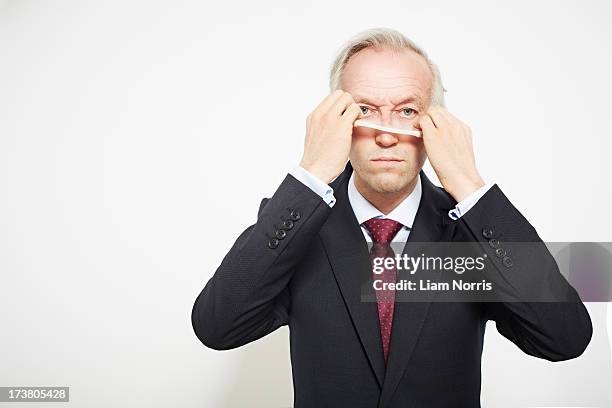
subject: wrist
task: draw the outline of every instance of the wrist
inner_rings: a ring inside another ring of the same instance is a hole
[[[324,167],[320,166],[313,165],[303,160],[299,164],[301,167],[322,181],[328,184],[338,175],[333,173],[333,171]]]
[[[466,177],[455,180],[451,183],[447,183],[448,187],[443,184],[446,191],[458,202],[462,201],[471,194],[476,191],[482,187],[487,183],[477,174],[471,177]]]

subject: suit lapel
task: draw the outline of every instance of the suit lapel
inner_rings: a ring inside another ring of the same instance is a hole
[[[382,343],[378,319],[377,305],[375,301],[363,301],[362,296],[371,299],[375,299],[375,293],[372,284],[372,272],[370,264],[368,247],[360,227],[348,200],[347,185],[353,169],[349,162],[344,172],[332,184],[336,198],[336,203],[330,215],[320,232],[322,241],[342,296],[372,369],[381,388],[384,380],[385,364],[382,349]]]
[[[417,341],[431,303],[432,291],[428,297],[418,302],[396,301],[394,313],[389,355],[382,392],[378,408],[383,408],[387,406],[400,381]],[[408,240],[409,245],[404,246],[403,254],[410,256],[415,256],[419,254],[411,253],[415,248],[414,243],[442,242],[449,241],[455,225],[448,216],[448,211],[453,204],[443,192],[433,185],[421,169],[422,196]],[[406,295],[396,291],[396,299]],[[398,271],[398,280],[401,279],[403,271]]]

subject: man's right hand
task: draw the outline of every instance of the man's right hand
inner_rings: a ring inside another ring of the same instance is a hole
[[[351,94],[340,90],[336,90],[326,97],[313,112],[308,115],[306,123],[306,134],[304,146],[304,153],[300,165],[306,170],[326,183],[330,182],[342,172],[348,160],[352,139],[353,123],[361,113],[361,109],[355,102]]]

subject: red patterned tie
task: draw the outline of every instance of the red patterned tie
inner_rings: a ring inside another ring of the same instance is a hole
[[[373,262],[374,258],[396,257],[390,244],[396,234],[403,226],[401,223],[388,219],[372,218],[363,223],[372,238],[373,245],[370,251],[370,257]],[[383,350],[385,361],[386,362],[388,358],[389,346],[392,328],[395,299],[395,291],[390,289],[376,290],[377,303]],[[387,269],[383,262],[382,266],[384,270],[380,275],[373,272],[373,280],[380,280],[384,283],[395,282],[397,273],[395,266]]]

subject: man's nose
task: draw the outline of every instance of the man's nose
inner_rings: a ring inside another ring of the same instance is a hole
[[[398,138],[396,134],[385,132],[377,132],[376,138],[375,139],[377,144],[382,147],[389,147],[394,145],[398,143]]]

